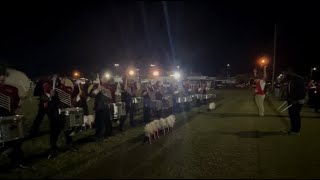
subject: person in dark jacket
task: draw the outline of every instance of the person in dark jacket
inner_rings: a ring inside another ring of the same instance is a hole
[[[302,106],[304,103],[306,92],[305,83],[304,78],[295,73],[295,71],[293,67],[289,67],[287,70],[287,74],[286,74],[288,82],[287,95],[287,100],[288,106],[290,106],[288,110],[290,119],[291,127],[291,128],[288,132],[289,134],[294,135],[300,132],[301,124],[301,120],[300,113]]]

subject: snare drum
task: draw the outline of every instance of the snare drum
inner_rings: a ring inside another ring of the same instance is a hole
[[[10,116],[0,117],[0,143],[7,142],[19,139],[24,138],[23,121],[24,117],[21,115],[17,115],[13,116]]]
[[[73,127],[78,127],[83,125],[84,123],[84,115],[83,108],[77,107],[73,108],[69,108],[63,109],[61,110],[61,114],[63,115],[66,122],[65,126],[68,130],[69,129]]]

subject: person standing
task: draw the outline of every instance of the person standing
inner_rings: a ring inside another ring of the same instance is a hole
[[[151,103],[151,99],[149,95],[147,90],[143,90],[142,92],[143,100],[143,117],[144,123],[149,123],[151,119],[150,120],[151,116],[151,107],[150,109]]]
[[[315,103],[314,101],[315,107],[315,112],[319,112],[320,104],[320,81],[318,81],[316,90],[315,91]]]
[[[301,128],[301,121],[300,112],[304,103],[305,98],[306,94],[305,82],[303,78],[304,77],[299,76],[292,67],[289,67],[286,74],[288,82],[287,93],[287,100],[288,106],[290,106],[288,110],[289,116],[290,118],[291,128],[288,132],[288,134],[293,135],[295,135],[299,133]]]
[[[106,95],[102,93],[102,87],[99,86],[98,88],[93,91],[93,93],[95,97],[94,107],[95,115],[95,131],[96,129],[95,136],[95,140],[99,142],[103,141],[104,138],[107,133],[108,130],[107,127],[111,125],[112,126],[110,118],[110,112],[108,104],[107,96]]]
[[[260,117],[263,117],[264,115],[264,104],[265,94],[266,78],[267,80],[266,65],[263,69],[263,74],[258,76],[257,75],[257,71],[258,70],[254,69],[255,83],[256,84],[255,91],[255,101],[258,108],[258,113]]]

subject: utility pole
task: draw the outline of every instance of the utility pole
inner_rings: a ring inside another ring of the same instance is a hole
[[[275,23],[274,30],[274,44],[273,59],[273,65],[272,80],[272,90],[274,90],[275,75],[275,71],[276,57],[276,52],[277,36],[277,26]]]

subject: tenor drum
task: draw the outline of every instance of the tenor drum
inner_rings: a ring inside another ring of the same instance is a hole
[[[65,126],[68,130],[69,129],[73,127],[78,127],[83,125],[84,123],[84,115],[83,108],[77,107],[73,108],[68,108],[61,110],[61,114],[63,115],[66,122]]]
[[[21,115],[17,115],[13,116],[10,116],[0,117],[0,143],[7,142],[19,139],[24,138],[23,121],[24,117]]]

